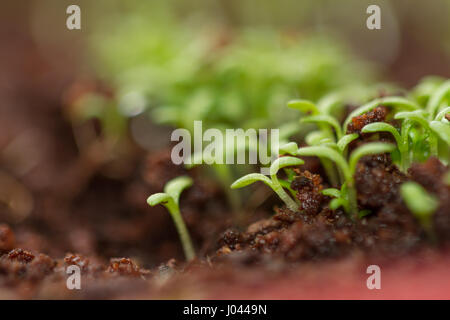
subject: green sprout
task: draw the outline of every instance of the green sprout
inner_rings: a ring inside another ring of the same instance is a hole
[[[173,219],[181,240],[185,256],[188,261],[195,259],[195,253],[190,236],[182,217],[179,206],[179,200],[181,192],[192,185],[193,183],[192,179],[186,176],[181,177],[178,177],[168,182],[164,189],[164,193],[157,193],[152,195],[147,199],[147,203],[151,206],[155,206],[160,204],[166,207]]]
[[[394,115],[394,119],[402,119],[404,122],[409,123],[406,121],[412,122],[417,125],[415,128],[409,128],[410,132],[409,136],[412,140],[413,146],[413,153],[418,154],[422,154],[426,152],[433,156],[439,157],[440,154],[445,154],[446,150],[448,153],[448,146],[450,146],[450,126],[448,120],[445,119],[445,113],[448,109],[446,108],[436,116],[434,120],[429,120],[428,112],[424,110],[419,110],[408,112],[400,112]],[[439,138],[447,145],[442,148],[439,148]],[[444,161],[443,157],[440,158]],[[405,138],[408,138],[407,134]],[[425,146],[422,149],[421,146]]]
[[[351,141],[355,140],[359,136],[355,134],[344,135],[340,125],[336,118],[330,115],[331,109],[327,107],[333,102],[326,103],[322,103],[321,108],[317,107],[313,102],[306,100],[293,100],[288,103],[288,107],[298,110],[308,115],[300,119],[300,123],[313,123],[317,125],[320,131],[312,131],[305,137],[305,141],[312,146],[320,145],[327,146],[334,148],[343,154],[346,152],[346,148]],[[337,186],[339,183],[339,178],[331,161],[327,158],[323,157],[319,157],[321,163],[325,170],[330,182],[333,186]]]
[[[409,152],[409,130],[411,127],[411,121],[403,121],[401,127],[401,134],[395,127],[390,124],[383,122],[370,123],[362,128],[361,132],[366,133],[387,132],[392,134],[397,144],[397,146],[400,156],[400,167],[402,171],[406,171],[409,166],[410,161]]]
[[[354,150],[351,154],[348,162],[341,153],[330,147],[326,146],[315,146],[300,148],[297,154],[301,156],[314,156],[327,158],[334,162],[340,170],[345,181],[340,190],[333,188],[324,190],[324,194],[337,197],[339,200],[334,202],[337,209],[337,205],[343,206],[345,211],[353,218],[358,217],[357,197],[354,176],[359,159],[364,156],[368,155],[391,152],[395,149],[395,146],[391,144],[379,142],[375,142],[371,143],[368,143]]]
[[[293,100],[288,102],[288,107],[294,109],[298,110],[307,115],[299,120],[300,122],[309,123],[314,123],[318,126],[324,137],[333,138],[333,128],[336,132],[336,134],[340,139],[341,131],[340,126],[335,118],[319,109],[314,103],[308,100],[303,100],[299,99],[297,100]]]
[[[450,107],[447,107],[438,113],[434,120],[430,121],[429,123],[431,130],[433,130],[449,147],[450,145],[450,123],[445,117],[446,114],[450,114]]]
[[[439,204],[438,199],[434,196],[429,194],[422,186],[417,183],[409,181],[401,185],[400,190],[401,195],[405,203],[408,208],[419,221],[426,231],[430,233],[432,232],[432,216]]]
[[[428,102],[426,106],[426,109],[428,113],[428,119],[431,121],[439,110],[442,104],[446,103],[447,102],[448,103],[450,99],[450,80],[447,80],[440,85],[430,96]]]
[[[430,98],[430,97],[445,80],[444,78],[436,76],[427,76],[422,79],[415,87],[410,95],[421,105],[426,106]]]
[[[244,176],[234,182],[231,186],[232,189],[242,188],[251,184],[255,182],[260,181],[264,183],[272,189],[280,198],[286,205],[289,209],[295,212],[299,210],[299,205],[298,200],[294,200],[287,194],[283,188],[283,186],[287,186],[282,181],[278,179],[277,175],[278,171],[282,168],[301,165],[304,164],[304,161],[298,158],[289,156],[283,156],[275,160],[270,167],[270,178],[262,174],[258,173],[252,173]]]

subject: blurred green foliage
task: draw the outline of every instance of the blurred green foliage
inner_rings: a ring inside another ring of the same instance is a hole
[[[113,22],[99,26],[92,36],[92,46],[97,58],[97,69],[115,89],[118,108],[125,115],[133,115],[146,111],[156,123],[167,123],[177,127],[192,129],[194,120],[203,120],[204,128],[247,127],[274,127],[293,117],[292,111],[284,108],[287,100],[298,97],[316,100],[328,91],[353,85],[369,83],[374,77],[373,69],[353,56],[339,40],[315,33],[294,33],[267,27],[232,28],[206,20],[202,17],[179,19],[171,6],[128,5]]]

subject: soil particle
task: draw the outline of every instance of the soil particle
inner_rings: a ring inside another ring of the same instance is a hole
[[[18,248],[19,249],[14,249],[9,252],[8,255],[8,259],[12,261],[15,260],[24,263],[28,263],[32,261],[35,257],[31,252]]]
[[[23,249],[18,248],[11,251],[6,255],[3,255],[0,259],[0,275],[6,276],[2,279],[8,283],[14,283],[22,280],[37,281],[41,280],[52,273],[56,265],[56,262],[48,256],[44,254],[40,254],[36,255]]]
[[[28,271],[28,275],[29,279],[34,280],[40,280],[49,275],[52,273],[56,265],[56,261],[44,254],[40,254],[36,256],[36,257],[29,265]]]
[[[220,240],[221,246],[226,246],[234,250],[239,243],[240,242],[242,242],[242,236],[240,232],[236,229],[234,228],[230,228],[223,233]]]
[[[287,261],[295,261],[314,260],[339,256],[345,252],[345,247],[352,243],[352,225],[349,219],[344,216],[341,212],[331,212],[327,207],[318,214],[296,213],[286,209],[276,209],[276,213],[272,218],[261,220],[249,226],[246,231],[237,237],[233,237],[234,242],[232,247],[237,251],[250,252],[260,252],[260,254],[270,253],[273,259],[281,258]],[[222,248],[218,250],[222,254],[233,251],[227,243],[226,250]],[[244,254],[245,261],[259,261],[259,259],[251,258]],[[226,243],[228,240],[229,233],[225,233],[221,243]],[[236,261],[235,253],[229,257]]]
[[[175,274],[179,271],[178,269],[179,267],[177,261],[174,259],[170,259],[170,260],[165,263],[164,263],[159,266],[158,267],[158,275],[163,278],[167,278]]]
[[[390,156],[386,154],[367,156],[362,158],[359,162],[356,169],[355,178],[358,195],[358,203],[361,208],[370,210],[371,214],[367,218],[360,221],[360,233],[358,236],[358,240],[365,249],[377,254],[388,254],[392,255],[405,253],[415,249],[425,237],[423,231],[415,218],[407,209],[399,192],[401,184],[409,180],[408,176],[400,171],[392,162]]]
[[[383,106],[379,106],[374,109],[373,110],[358,116],[352,118],[351,122],[349,124],[347,129],[347,133],[356,133],[360,134],[363,127],[368,124],[376,122],[380,122],[384,121],[388,113],[388,108]]]
[[[69,253],[65,256],[64,261],[66,266],[75,265],[79,267],[83,271],[87,271],[89,266],[90,260],[82,255],[78,254],[75,254]]]
[[[414,180],[420,184],[426,189],[430,192],[437,194],[441,191],[443,191],[444,184],[442,180],[444,174],[447,172],[448,168],[444,165],[436,158],[432,157],[423,163],[416,163],[411,166],[408,171],[412,178]]]
[[[297,192],[297,197],[301,204],[300,206],[300,210],[309,215],[317,214],[320,210],[321,204],[324,199],[324,197],[321,192],[323,188],[322,183],[322,178],[317,174],[313,174],[308,171],[301,172],[297,170],[298,175],[291,184],[291,188]]]
[[[358,195],[358,201],[360,205],[366,209],[374,210],[382,207],[390,203],[400,203],[399,186],[408,179],[395,165],[393,165],[390,156],[386,154],[380,154],[382,155],[369,156],[363,157],[358,163],[355,174],[355,179]]]
[[[107,272],[111,274],[124,275],[136,277],[141,277],[139,276],[145,275],[149,273],[149,272],[150,271],[139,268],[131,259],[127,258],[114,258],[110,259],[110,264],[107,270]]]

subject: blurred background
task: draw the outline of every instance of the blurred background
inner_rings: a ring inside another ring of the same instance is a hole
[[[283,127],[293,119],[285,103],[295,98],[319,99],[329,92],[344,91],[349,104],[359,104],[386,91],[399,92],[412,87],[424,76],[450,77],[450,0],[419,0],[373,1],[357,0],[330,1],[194,0],[137,1],[98,0],[94,1],[30,0],[2,3],[0,18],[0,223],[7,223],[15,232],[18,246],[57,256],[72,251],[103,257],[131,255],[148,267],[182,254],[171,219],[162,208],[148,208],[144,200],[151,192],[158,192],[169,179],[187,172],[184,168],[173,166],[170,161],[170,132],[176,127],[192,129],[193,120],[203,120],[205,126],[218,128]],[[214,247],[215,238],[230,221],[230,210],[223,196],[223,188],[213,180],[201,180],[185,195],[185,219],[201,252],[206,253]],[[81,7],[81,30],[68,30],[66,9],[72,3]],[[367,8],[372,3],[381,7],[381,30],[367,30]],[[193,176],[203,174],[194,170]]]

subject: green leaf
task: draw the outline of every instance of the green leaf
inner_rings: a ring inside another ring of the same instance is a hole
[[[296,155],[298,148],[298,147],[297,143],[293,142],[290,142],[284,145],[279,148],[280,155],[286,154],[295,155]]]
[[[341,196],[341,191],[335,188],[328,188],[323,190],[322,189],[322,194],[326,196],[337,198],[340,198]]]
[[[353,134],[349,134],[342,136],[341,140],[340,138],[337,144],[339,150],[343,153],[349,144],[353,141],[359,137],[360,136],[356,133],[351,133]]]
[[[295,200],[296,196],[296,191],[294,191],[291,187],[291,183],[289,181],[283,180],[279,180],[279,184],[284,188],[287,189],[294,198]],[[298,199],[297,200],[298,202]]]
[[[186,176],[183,176],[175,178],[167,183],[164,189],[165,192],[171,196],[174,200],[176,204],[178,204],[180,195],[182,191],[189,187],[193,184],[193,180],[190,177]]]
[[[363,127],[361,131],[363,133],[387,132],[391,133],[394,137],[396,141],[398,146],[401,146],[402,142],[401,136],[400,135],[396,128],[389,124],[384,122],[377,122],[375,123],[371,123]]]
[[[310,123],[323,124],[327,125],[331,127],[335,130],[337,138],[340,139],[342,135],[342,131],[339,122],[333,117],[329,115],[323,114],[319,114],[317,115],[313,115],[305,117],[301,119],[301,122]]]
[[[264,183],[270,187],[273,188],[273,186],[272,182],[267,176],[257,173],[252,173],[244,176],[235,181],[231,186],[232,189],[236,189],[244,187],[254,183],[255,182],[260,181]]]
[[[442,102],[449,96],[450,96],[450,80],[448,80],[439,86],[439,87],[430,97],[428,102],[426,108],[429,114],[430,120],[433,119],[433,118],[435,114],[438,110]]]
[[[400,190],[402,197],[410,211],[418,218],[428,218],[437,208],[439,204],[437,198],[429,194],[422,186],[417,183],[413,182],[407,182],[402,184]]]
[[[438,113],[434,120],[439,121],[441,121],[446,118],[445,117],[446,114],[450,114],[450,107],[447,107],[445,108]],[[448,120],[447,121],[448,123]]]
[[[334,92],[326,95],[318,101],[317,106],[318,104],[318,109],[324,114],[331,114],[331,112],[343,104],[342,93],[340,92]]]
[[[349,163],[350,170],[353,175],[356,170],[356,165],[360,158],[367,155],[371,155],[385,153],[394,151],[397,147],[394,145],[389,143],[377,142],[371,142],[373,143],[368,143],[361,146],[354,150],[350,156]]]
[[[304,113],[307,114],[319,114],[319,111],[317,107],[313,102],[306,100],[302,100],[298,99],[300,100],[293,100],[288,102],[288,107],[299,110]]]
[[[280,157],[275,160],[270,167],[270,175],[272,176],[276,175],[278,171],[282,168],[292,166],[297,166],[305,163],[302,159],[301,159],[294,157],[284,156],[286,157]]]
[[[155,206],[159,204],[165,204],[170,201],[174,201],[173,200],[170,195],[169,195],[166,193],[157,193],[148,197],[147,202],[150,206]]]
[[[345,184],[342,184],[341,188],[340,192],[341,190],[341,196],[342,198],[346,198],[348,195],[348,188],[347,183],[343,183]]]
[[[328,134],[322,131],[312,131],[306,135],[305,140],[306,143],[311,146],[318,145],[325,143],[331,142],[333,141],[329,138]]]
[[[348,166],[346,161],[342,155],[338,152],[330,147],[324,146],[312,146],[310,147],[303,147],[298,150],[298,155],[303,156],[315,156],[329,159],[336,163],[342,171],[346,178],[346,180],[351,179],[351,173]]]
[[[395,114],[394,118],[397,119],[413,120],[419,123],[423,127],[428,129],[429,127],[428,121],[427,118],[428,113],[426,111],[422,110],[414,110],[416,111],[404,112],[399,112]]]
[[[450,145],[450,123],[446,123],[439,121],[431,121],[430,124],[431,129],[443,140],[449,145]]]
[[[341,198],[336,198],[332,200],[331,200],[329,204],[330,209],[335,210],[342,206],[346,212],[347,210],[348,212],[347,208],[347,201],[345,199]]]
[[[415,86],[413,90],[413,94],[420,103],[426,103],[429,98],[444,81],[445,79],[441,77],[435,76],[426,76],[420,80],[419,84]]]
[[[409,110],[415,110],[420,109],[420,106],[415,103],[408,100],[402,97],[386,97],[384,98],[376,99],[358,108],[352,112],[350,114],[346,119],[344,123],[344,131],[346,131],[349,124],[354,117],[361,115],[370,111],[381,105],[386,106],[390,106],[398,109]]]

